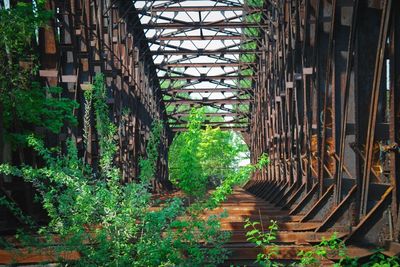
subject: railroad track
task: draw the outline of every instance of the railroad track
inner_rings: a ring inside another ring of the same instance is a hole
[[[256,221],[262,222],[263,228],[267,230],[270,220],[277,220],[279,229],[274,243],[279,246],[279,252],[275,259],[282,263],[288,263],[300,259],[297,255],[300,250],[307,251],[313,249],[312,246],[321,242],[323,238],[329,238],[333,232],[314,232],[322,222],[299,222],[302,216],[298,215],[293,216],[289,215],[289,210],[284,210],[274,205],[275,204],[255,196],[241,188],[236,188],[231,196],[219,207],[211,211],[206,212],[206,215],[218,214],[224,211],[228,213],[227,217],[221,219],[221,230],[231,232],[231,237],[229,241],[225,246],[231,251],[229,259],[221,266],[259,266],[254,263],[258,254],[263,251],[247,240],[246,231],[244,228],[246,218]],[[349,245],[347,254],[361,258],[370,256],[373,252],[368,249]],[[323,262],[324,266],[332,265],[334,261],[340,259],[333,255],[330,259]],[[338,238],[345,238],[349,232],[341,231],[337,232]]]

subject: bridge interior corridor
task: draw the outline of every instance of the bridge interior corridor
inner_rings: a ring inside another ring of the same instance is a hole
[[[226,245],[232,252],[226,264],[251,266],[260,251],[246,239],[245,218],[262,222],[264,228],[274,219],[279,227],[275,242],[281,248],[275,258],[284,264],[297,259],[299,250],[308,250],[335,232],[347,245],[348,253],[361,258],[371,256],[375,248],[380,247],[388,257],[400,254],[400,1],[392,0],[185,0],[136,1],[116,0],[46,0],[45,5],[54,15],[45,26],[38,28],[36,40],[32,40],[40,65],[36,79],[46,86],[58,86],[63,89],[58,95],[77,102],[79,106],[72,113],[78,119],[75,126],[63,126],[59,134],[45,132],[42,127],[31,127],[35,133],[45,133],[45,145],[62,145],[69,137],[75,142],[78,152],[89,166],[99,166],[101,149],[100,138],[94,127],[85,125],[85,118],[96,113],[87,114],[85,94],[95,81],[96,73],[104,74],[107,107],[116,129],[117,154],[115,161],[122,173],[121,183],[137,183],[142,166],[138,162],[150,152],[145,147],[151,140],[151,127],[154,121],[162,121],[155,178],[151,180],[152,192],[160,194],[173,190],[168,168],[168,153],[174,137],[187,131],[192,108],[203,107],[206,125],[226,131],[234,131],[242,137],[250,152],[250,163],[256,165],[262,155],[268,155],[270,164],[252,173],[251,179],[242,187],[235,187],[232,194],[217,209],[205,211],[208,215],[228,211],[228,216],[220,220],[222,230],[233,234]],[[1,175],[0,180],[0,194],[16,202],[29,215],[39,217],[41,212],[33,201],[34,190],[24,182]],[[0,146],[0,162],[37,163],[29,150],[24,160],[2,139]],[[8,212],[0,212],[0,232],[7,232],[16,222]],[[50,259],[23,255],[17,261],[23,265]],[[10,264],[12,256],[0,249],[0,264]],[[18,1],[0,1],[0,8],[15,5]],[[327,267],[339,259],[333,256],[321,264]]]

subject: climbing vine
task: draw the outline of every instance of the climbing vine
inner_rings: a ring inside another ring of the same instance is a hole
[[[86,148],[88,145],[89,136],[91,125],[91,110],[93,98],[93,90],[90,88],[89,90],[85,90],[84,95],[85,102],[84,105],[84,120],[83,137],[83,141]]]
[[[163,127],[162,123],[159,121],[154,121],[152,127],[152,128],[146,149],[147,158],[141,158],[139,161],[139,166],[141,170],[139,178],[143,181],[148,181],[156,176],[156,166],[159,154],[160,139],[162,133]]]

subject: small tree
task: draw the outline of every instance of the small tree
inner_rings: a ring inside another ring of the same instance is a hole
[[[188,120],[188,131],[177,136],[174,140],[170,148],[169,157],[170,177],[172,182],[176,184],[181,189],[190,196],[198,197],[203,197],[206,191],[207,181],[207,177],[203,171],[198,154],[199,148],[199,144],[202,140],[202,132],[201,127],[204,120],[204,111],[200,109],[193,109]]]
[[[247,150],[247,148],[243,141],[237,137],[235,133],[229,131],[225,131],[205,125],[204,109],[193,109],[188,118],[188,130],[175,137],[171,146],[169,156],[170,176],[172,181],[187,194],[199,198],[204,197],[208,188],[214,188],[222,184],[225,180],[234,175],[237,171],[241,153]]]

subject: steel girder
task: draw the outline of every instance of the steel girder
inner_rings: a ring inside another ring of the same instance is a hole
[[[256,162],[261,153],[268,153],[272,161],[265,171],[256,174],[247,188],[265,199],[272,200],[284,209],[289,209],[291,215],[301,215],[300,222],[321,222],[314,232],[348,229],[347,241],[385,245],[386,241],[398,242],[400,229],[399,210],[399,110],[400,30],[398,1],[345,1],[312,0],[308,1],[277,1],[275,5],[268,5],[266,13],[270,15],[261,45],[266,49],[259,58],[258,82],[254,92],[254,102],[250,130],[252,162]]]
[[[84,109],[88,108],[84,100],[84,92],[88,87],[88,83],[92,82],[96,73],[102,72],[105,76],[110,114],[113,120],[118,127],[118,137],[119,151],[116,161],[121,167],[124,181],[129,182],[138,177],[138,160],[141,156],[145,156],[145,144],[149,137],[152,122],[157,119],[162,121],[166,119],[165,107],[162,98],[159,83],[156,78],[156,69],[151,56],[148,52],[148,45],[144,32],[135,30],[141,23],[133,2],[129,1],[93,0],[72,0],[68,1],[48,0],[48,8],[54,11],[55,18],[50,27],[46,27],[40,30],[39,46],[40,46],[42,68],[39,74],[48,85],[61,85],[64,89],[64,95],[76,100],[80,105],[79,109],[74,110],[79,122],[79,126],[68,130],[85,156],[85,160],[91,165],[96,166],[98,159],[97,155],[98,149],[95,127],[83,125]],[[166,124],[162,136],[162,144],[160,148],[160,158],[157,176],[159,180],[154,183],[154,189],[169,188],[167,165],[166,161],[168,144],[171,134]],[[84,148],[82,139],[85,130],[91,141]]]

